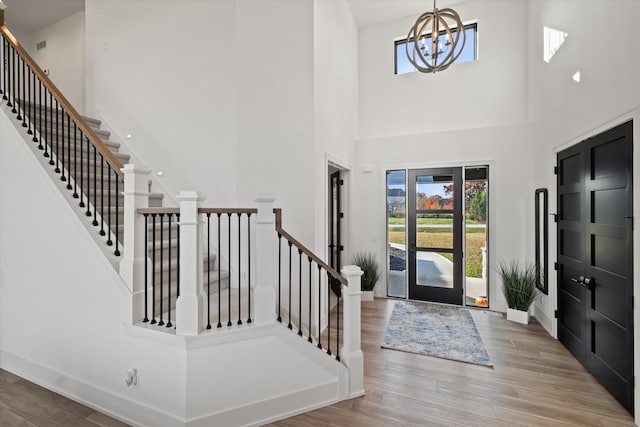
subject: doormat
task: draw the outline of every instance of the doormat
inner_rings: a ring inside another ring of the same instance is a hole
[[[471,315],[467,309],[434,304],[424,304],[396,301],[391,317],[387,326],[385,337],[382,346],[384,348],[475,364],[485,366],[494,367],[491,361]]]

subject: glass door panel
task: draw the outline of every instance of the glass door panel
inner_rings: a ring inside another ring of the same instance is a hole
[[[462,168],[439,168],[435,169],[410,170],[408,174],[408,187],[412,189],[408,194],[407,230],[409,238],[407,243],[409,258],[409,298],[429,301],[462,304]]]
[[[387,295],[393,297],[406,298],[406,275],[407,271],[406,254],[406,170],[399,170],[397,171],[387,171],[387,181],[386,185],[387,203],[387,251],[388,255],[387,264]]]
[[[480,167],[466,167],[465,172],[465,187],[464,191],[465,207],[465,269],[466,305],[485,307],[489,307],[488,282],[488,221],[488,166]]]

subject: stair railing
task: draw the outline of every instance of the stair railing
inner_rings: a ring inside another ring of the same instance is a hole
[[[285,321],[289,329],[294,330],[294,324],[299,336],[304,337],[305,324],[307,341],[316,344],[319,349],[326,349],[327,354],[331,356],[335,351],[335,359],[339,361],[341,341],[340,314],[342,302],[342,285],[348,286],[348,280],[323,261],[310,250],[288,233],[282,226],[282,209],[274,209],[276,230],[278,238],[278,263],[277,320],[281,322]],[[332,353],[332,318],[334,318],[334,336]],[[293,258],[294,248],[297,255],[297,264]],[[283,238],[285,242],[285,253],[283,261]],[[297,278],[293,275],[293,270],[297,270]],[[323,330],[325,340],[326,346],[323,346]],[[332,305],[332,294],[336,303]],[[283,274],[283,263],[286,270]],[[326,282],[322,277],[326,275]],[[293,303],[298,303],[296,308]]]
[[[122,164],[100,139],[88,123],[75,109],[15,38],[4,23],[4,10],[0,10],[0,63],[4,65],[0,71],[0,92],[2,98],[35,144],[57,173],[75,199],[79,199],[79,207],[85,209],[85,215],[92,218],[92,225],[99,228],[99,234],[106,237],[106,245],[114,247],[114,255],[120,256],[121,236],[120,223],[120,191],[123,187]]]

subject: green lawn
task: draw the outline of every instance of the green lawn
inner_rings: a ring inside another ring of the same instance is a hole
[[[417,218],[417,224],[452,224],[452,219],[450,218]],[[388,224],[399,225],[404,225],[406,219],[404,218],[388,217]],[[479,222],[471,220],[467,220],[466,223],[469,224],[478,224]]]
[[[482,255],[481,248],[486,245],[486,238],[485,229],[481,228],[467,228],[466,243],[466,248],[465,252],[467,261],[466,272],[466,277],[481,277],[482,269]],[[419,229],[418,236],[418,246],[423,247],[446,247],[451,245],[451,231],[446,229],[430,228],[432,229]],[[405,239],[405,233],[403,229],[392,228],[388,232],[389,243],[406,244]],[[442,255],[452,261],[453,257],[452,254],[443,254]]]

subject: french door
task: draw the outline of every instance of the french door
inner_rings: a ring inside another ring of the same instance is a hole
[[[598,381],[629,411],[633,413],[633,237],[632,152],[632,123],[628,122],[585,141],[558,154],[558,294],[557,298],[558,338]]]
[[[408,246],[409,298],[413,299],[462,305],[462,281],[462,168],[434,168],[430,169],[409,170],[407,185],[407,240]]]

